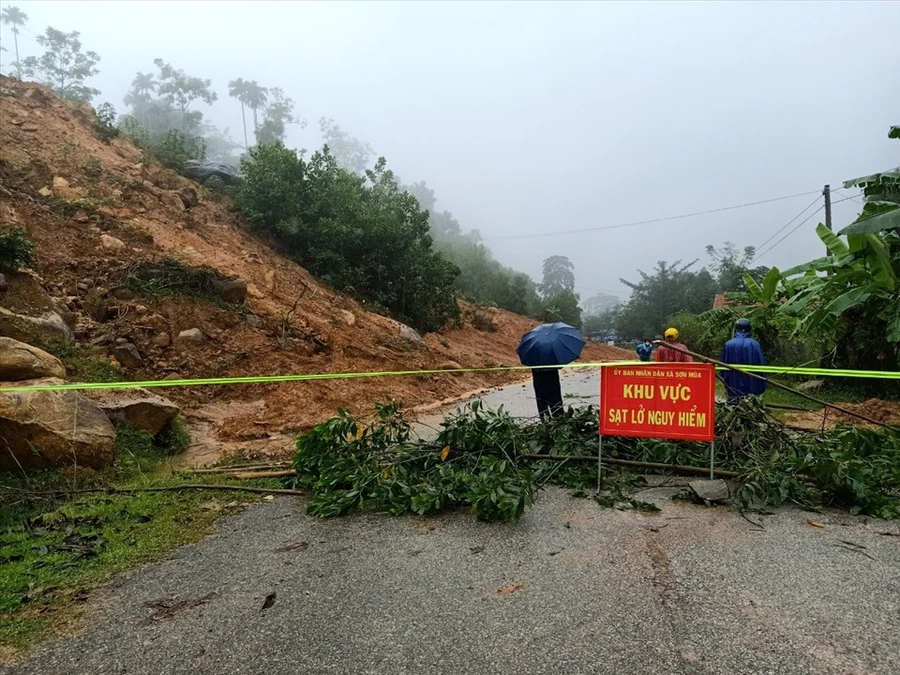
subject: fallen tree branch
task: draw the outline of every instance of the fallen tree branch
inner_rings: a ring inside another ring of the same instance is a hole
[[[37,495],[58,495],[65,494],[98,493],[125,494],[133,493],[190,490],[212,490],[239,491],[266,494],[273,494],[299,496],[306,494],[300,490],[263,488],[243,486],[199,484],[183,484],[185,485],[135,488],[98,488],[66,489],[40,492],[36,491],[31,493]]]
[[[236,471],[258,471],[280,469],[291,466],[291,461],[284,461],[282,462],[275,462],[267,464],[243,464],[210,468],[192,469],[177,472],[183,474],[213,474],[230,473]]]
[[[297,473],[292,469],[283,469],[285,470],[261,471],[246,471],[230,474],[230,477],[239,480],[249,480],[267,478],[275,478],[293,476]]]
[[[710,467],[702,467],[638,461],[603,457],[601,462],[610,464],[626,466],[661,470],[692,475],[709,475]],[[596,455],[519,455],[519,458],[528,460],[537,461],[549,460],[554,461],[586,461],[597,462],[598,458]],[[724,478],[738,478],[739,472],[728,470],[715,469],[713,473]]]

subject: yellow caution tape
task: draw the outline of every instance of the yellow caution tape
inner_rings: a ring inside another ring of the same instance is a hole
[[[472,368],[417,370],[405,371],[369,371],[342,373],[321,373],[263,376],[228,377],[167,380],[77,383],[70,383],[49,385],[15,386],[0,387],[0,393],[47,391],[93,390],[223,385],[257,384],[382,377],[441,375],[448,374],[505,372],[552,368],[574,369],[585,368],[605,368],[619,366],[650,365],[654,362],[626,361],[575,363],[562,366],[507,366]],[[788,376],[821,377],[837,376],[841,377],[883,379],[900,379],[899,372],[767,366],[741,366],[741,369],[749,372]],[[720,372],[726,369],[719,367]]]

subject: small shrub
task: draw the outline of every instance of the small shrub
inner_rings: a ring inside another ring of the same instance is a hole
[[[130,269],[120,282],[122,286],[142,296],[171,296],[176,295],[197,297],[209,299],[215,297],[213,283],[217,278],[215,270],[207,267],[190,267],[170,257],[155,263],[144,263]]]
[[[95,178],[100,176],[102,172],[102,168],[100,160],[96,158],[90,158],[81,163],[81,167],[84,174],[90,177],[94,177]]]
[[[96,108],[97,118],[94,128],[101,140],[108,144],[111,140],[119,135],[120,131],[116,125],[117,113],[115,107],[110,102],[105,102]]]
[[[37,268],[37,260],[32,242],[29,239],[26,232],[19,228],[12,228],[0,234],[0,271],[13,272],[28,268]]]
[[[473,326],[476,330],[488,332],[496,332],[498,329],[491,316],[488,312],[480,311],[476,311],[471,315],[470,319]]]
[[[161,449],[165,455],[173,455],[180,454],[186,450],[191,444],[191,436],[186,424],[181,416],[177,416],[166,425],[157,435],[155,439],[156,446]]]
[[[95,382],[117,382],[123,380],[123,372],[104,357],[92,354],[87,348],[73,341],[59,340],[45,340],[37,333],[29,342],[55,356],[61,360],[66,368],[68,378],[72,381],[88,383]]]

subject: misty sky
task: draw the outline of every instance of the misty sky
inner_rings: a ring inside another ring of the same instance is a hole
[[[900,142],[886,139],[889,126],[900,124],[900,2],[689,3],[441,2],[15,2],[30,18],[19,44],[22,57],[40,53],[33,37],[47,26],[80,31],[84,48],[99,52],[101,73],[91,83],[104,92],[93,103],[109,100],[119,106],[136,70],[155,71],[152,61],[158,56],[193,75],[211,78],[220,98],[213,108],[196,104],[212,122],[241,138],[240,104],[227,96],[227,80],[241,77],[284,88],[310,125],[289,131],[288,145],[313,149],[319,145],[317,119],[332,116],[346,131],[370,143],[405,183],[424,179],[464,228],[479,229],[499,260],[539,279],[542,259],[555,253],[571,257],[582,298],[597,289],[626,295],[618,277],[637,278],[636,268],[651,269],[657,260],[706,260],[704,246],[730,240],[740,246],[761,244],[817,198],[814,194],[755,207],[637,227],[528,239],[502,237],[597,227],[677,215],[818,190],[827,182],[839,189],[843,180],[900,165]],[[821,212],[758,262],[784,268],[820,254],[822,249],[813,231]],[[861,204],[848,200],[833,207],[836,229],[853,220]],[[12,52],[11,33],[2,27],[3,44]],[[858,192],[836,193],[835,202]]]

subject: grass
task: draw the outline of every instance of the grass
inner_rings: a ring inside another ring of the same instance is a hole
[[[73,341],[49,341],[39,338],[30,343],[41,348],[60,359],[66,367],[68,379],[77,382],[117,382],[125,379],[122,371],[108,360],[93,354],[85,347]]]
[[[154,440],[148,434],[126,427],[118,428],[118,459],[115,465],[100,472],[71,469],[0,475],[0,654],[21,653],[78,615],[90,591],[119,572],[159,559],[176,547],[203,537],[218,517],[257,497],[248,494],[205,491],[174,491],[121,494],[91,493],[63,495],[57,491],[101,487],[131,488],[153,486],[173,486],[195,480],[172,473],[167,458],[190,440],[180,420]],[[220,484],[228,479],[212,474],[202,482]],[[261,481],[255,485],[270,486],[274,484]]]
[[[242,315],[248,312],[244,305],[226,302],[214,291],[214,282],[219,279],[216,271],[206,266],[192,267],[184,264],[172,258],[165,258],[157,262],[147,263],[131,268],[120,281],[120,285],[140,296],[152,299],[171,297],[191,297],[211,302],[223,309]]]

